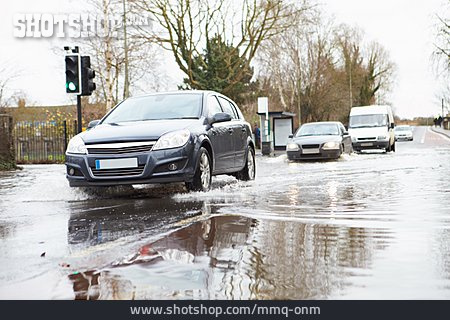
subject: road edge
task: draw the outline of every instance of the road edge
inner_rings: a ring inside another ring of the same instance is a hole
[[[434,130],[436,129],[432,126],[428,127],[430,128],[432,132],[443,135],[444,136],[450,139],[450,131],[449,133],[438,130]]]

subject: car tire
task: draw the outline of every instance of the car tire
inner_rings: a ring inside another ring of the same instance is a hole
[[[254,180],[255,178],[256,172],[255,153],[253,148],[249,146],[247,149],[246,162],[244,168],[240,171],[235,174],[235,177],[239,180],[245,181]]]
[[[201,191],[205,192],[209,190],[211,186],[212,177],[212,173],[211,158],[208,152],[205,148],[201,147],[198,153],[199,154],[198,158],[197,165],[194,176],[192,182],[186,182],[186,188],[190,191]]]
[[[392,151],[390,143],[390,142],[389,140],[388,145],[385,149],[386,153],[391,152]]]

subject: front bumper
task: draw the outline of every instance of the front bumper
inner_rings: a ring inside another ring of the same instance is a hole
[[[287,151],[287,156],[289,160],[320,160],[335,159],[339,158],[341,154],[341,149],[325,150],[321,148],[319,151],[321,153],[311,154],[304,154],[301,149],[297,151]]]
[[[192,181],[195,171],[195,147],[191,142],[182,147],[170,149],[144,152],[115,155],[95,155],[91,154],[83,155],[76,155],[70,154],[66,155],[66,177],[71,187],[88,186],[107,186],[156,183],[177,182],[185,182]],[[126,169],[122,170],[118,169],[114,170],[96,170],[96,160],[111,159],[122,159],[124,158],[137,158],[138,168],[130,169],[127,173]],[[178,168],[170,170],[168,166],[174,164]]]
[[[361,141],[356,142],[352,142],[353,149],[356,150],[375,149],[384,149],[388,148],[389,144],[389,140],[383,141],[385,140],[378,140],[376,141],[365,141],[361,142]]]
[[[397,141],[413,141],[413,136],[396,136],[395,139]]]

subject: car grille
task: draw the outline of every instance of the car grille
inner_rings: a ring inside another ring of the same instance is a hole
[[[304,149],[316,149],[320,147],[320,145],[318,144],[306,144],[301,146],[303,150]]]
[[[142,174],[144,170],[145,165],[140,165],[136,168],[132,168],[112,169],[104,169],[100,170],[92,168],[91,168],[93,176],[98,177],[108,177],[129,176],[137,176]]]
[[[376,140],[376,137],[366,137],[362,138],[357,138],[359,142],[360,141],[365,141],[372,140]]]
[[[157,142],[153,141],[148,141],[146,142],[141,142],[119,143],[102,144],[90,145],[86,145],[88,154],[109,155],[127,154],[131,153],[148,152],[153,148],[153,145]]]

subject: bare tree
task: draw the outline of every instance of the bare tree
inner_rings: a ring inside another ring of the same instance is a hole
[[[444,99],[444,108],[446,107],[448,112],[450,112],[449,105],[450,107],[450,33],[450,17],[448,14],[450,11],[450,0],[446,0],[440,13],[436,14],[435,23],[435,28],[436,32],[435,36],[434,49],[431,58],[437,78],[441,81],[442,85],[437,94],[436,100],[439,104],[442,103],[442,99]],[[445,14],[441,14],[441,12],[447,13],[447,17]]]
[[[158,89],[165,85],[165,78],[158,67],[161,63],[160,53],[157,45],[153,45],[138,35],[137,29],[126,27],[125,15],[132,14],[134,9],[133,2],[121,0],[91,0],[92,7],[89,13],[103,16],[105,25],[104,29],[109,31],[102,35],[93,34],[85,40],[84,44],[92,58],[92,65],[96,72],[97,89],[94,93],[94,100],[105,103],[108,111],[121,100],[127,98],[131,93]],[[113,17],[118,19],[112,23]]]
[[[366,44],[363,40],[363,34],[360,30],[343,25],[336,25],[333,20],[326,17],[320,10],[310,14],[304,14],[300,20],[297,16],[292,22],[292,27],[262,44],[258,58],[260,65],[258,77],[261,84],[261,89],[271,100],[273,104],[279,104],[282,109],[297,112],[300,122],[328,120],[339,120],[345,123],[348,118],[349,111],[352,106],[376,103],[386,100],[386,96],[392,86],[392,82],[394,67],[385,49],[377,43]]]
[[[366,64],[365,67],[365,72],[363,78],[363,82],[360,89],[359,101],[361,105],[376,103],[378,104],[387,103],[387,96],[391,91],[393,87],[393,83],[396,67],[390,58],[386,49],[376,42],[371,42],[367,48],[365,55]]]
[[[3,108],[10,106],[13,102],[14,98],[17,94],[17,92],[11,92],[9,85],[12,81],[20,76],[21,72],[16,69],[16,71],[8,67],[8,63],[4,63],[2,67],[0,67],[0,114]]]
[[[208,40],[215,36],[219,36],[226,43],[232,46],[242,59],[236,59],[236,61],[246,61],[248,65],[243,67],[239,64],[231,65],[231,71],[232,79],[228,79],[229,85],[222,91],[226,94],[245,77],[252,61],[262,43],[287,29],[291,22],[288,18],[297,13],[309,9],[305,2],[297,3],[278,0],[244,0],[239,3],[229,0],[136,0],[137,6],[154,17],[159,27],[151,32],[144,32],[143,37],[150,41],[157,41],[166,49],[172,52],[174,58],[181,71],[187,76],[188,83],[195,88],[200,88],[200,84],[195,80],[193,69],[198,68],[204,68],[207,64],[200,56]]]
[[[434,54],[436,59],[435,60],[444,73],[450,73],[450,17],[448,13],[450,9],[450,0],[448,0],[445,6],[443,12],[447,12],[447,17],[443,14],[436,14],[436,40],[434,45],[435,49]]]

